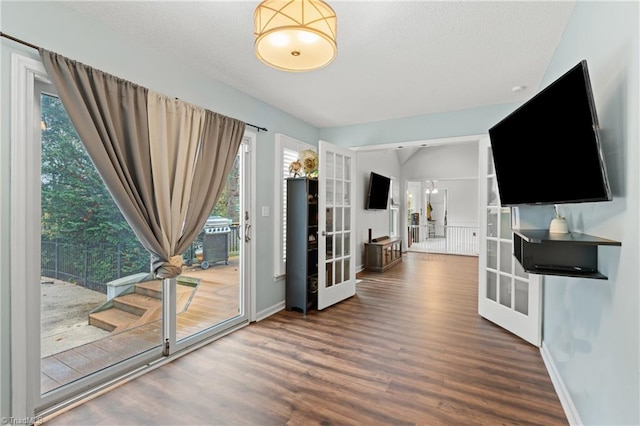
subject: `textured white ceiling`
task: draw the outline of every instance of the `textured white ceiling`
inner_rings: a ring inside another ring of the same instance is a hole
[[[138,43],[163,52],[173,58],[186,60],[210,76],[320,128],[378,121],[525,100],[537,93],[541,81],[573,9],[575,1],[328,1],[338,16],[338,57],[327,68],[305,73],[288,73],[267,67],[254,56],[253,12],[259,1],[234,1],[64,1],[65,5],[96,20]],[[527,86],[525,91],[513,92],[512,87]]]

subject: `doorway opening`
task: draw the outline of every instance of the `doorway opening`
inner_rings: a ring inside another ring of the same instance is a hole
[[[477,224],[473,220],[465,221],[468,208],[467,201],[458,202],[474,192],[477,181],[461,179],[445,180],[426,179],[406,182],[407,240],[407,251],[468,255],[479,255],[479,237]]]

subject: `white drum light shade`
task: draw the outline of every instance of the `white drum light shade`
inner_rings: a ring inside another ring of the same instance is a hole
[[[329,5],[321,0],[265,0],[260,3],[256,9],[254,15],[255,52],[258,58],[269,66],[286,71],[298,72],[314,70],[326,66],[335,59],[337,52],[336,36],[337,20],[335,13]]]

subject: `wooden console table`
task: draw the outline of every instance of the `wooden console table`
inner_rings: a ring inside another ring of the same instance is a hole
[[[365,243],[365,270],[377,272],[383,272],[402,261],[402,240],[398,238],[388,238],[383,240],[375,242]]]

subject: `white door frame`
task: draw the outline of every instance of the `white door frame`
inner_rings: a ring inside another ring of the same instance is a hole
[[[256,297],[256,245],[255,241],[256,231],[254,225],[256,216],[256,178],[257,162],[256,147],[257,137],[256,133],[245,131],[244,140],[245,151],[244,160],[245,169],[242,180],[244,187],[242,192],[244,196],[243,199],[242,211],[248,210],[250,215],[248,225],[248,238],[249,236],[248,248],[245,246],[245,264],[242,272],[244,275],[242,280],[248,292],[246,299],[248,302],[248,322],[255,322],[257,314],[256,309],[257,304]]]
[[[11,289],[11,415],[15,418],[26,418],[34,416],[35,406],[40,397],[39,393],[40,367],[40,308],[31,311],[30,299],[41,300],[36,287],[24,284],[41,280],[39,268],[28,267],[28,259],[40,258],[39,228],[35,229],[30,224],[40,222],[40,190],[39,186],[40,164],[39,149],[34,149],[37,132],[33,126],[36,106],[34,100],[35,85],[39,81],[50,83],[42,62],[13,53],[11,57],[11,152],[10,156],[11,168],[11,229],[10,242],[11,264],[10,268]]]

